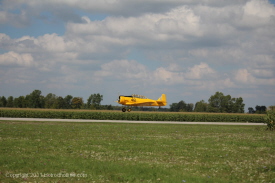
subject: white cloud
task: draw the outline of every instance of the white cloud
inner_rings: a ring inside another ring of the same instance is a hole
[[[251,84],[256,81],[255,80],[255,79],[247,69],[239,69],[236,73],[235,77],[236,81],[247,84]]]
[[[0,25],[3,24],[11,24],[11,25],[16,27],[19,28],[25,27],[30,25],[31,21],[31,20],[28,16],[26,11],[21,11],[20,14],[16,14],[10,13],[6,11],[1,11],[1,8],[0,10]]]
[[[114,61],[101,65],[101,70],[95,72],[94,75],[95,78],[101,79],[105,77],[109,77],[113,79],[124,80],[127,82],[128,80],[137,79],[142,79],[140,80],[146,79],[147,72],[148,72],[145,66],[135,61],[131,60],[132,61],[124,60],[114,60]]]
[[[188,69],[188,71],[186,75],[187,78],[190,79],[205,79],[215,75],[215,71],[211,68],[207,65],[209,64],[203,63],[198,64],[200,65],[196,65],[193,67]]]
[[[7,17],[7,12],[3,11],[0,11],[0,24],[2,24],[6,23],[8,18],[7,19],[8,15]]]
[[[253,73],[251,74],[257,77],[264,78],[269,78],[274,77],[274,70],[268,69],[253,69],[251,72]]]
[[[168,85],[183,84],[185,81],[184,74],[181,72],[172,72],[166,69],[166,68],[161,67],[152,72],[152,83],[158,85]]]
[[[28,54],[19,54],[12,51],[11,52],[5,53],[0,55],[0,65],[13,66],[13,65],[18,66],[22,66],[29,67],[34,66],[33,58],[32,55]]]
[[[116,60],[102,65],[100,71],[95,71],[93,78],[97,78],[97,80],[102,80],[107,79],[114,80],[114,79],[128,83],[135,82],[139,83],[140,82],[144,83],[148,85],[161,86],[169,86],[179,84],[184,84],[198,86],[205,84],[205,86],[210,86],[206,83],[214,83],[220,80],[220,78],[214,78],[218,76],[216,72],[205,63],[202,63],[198,65],[195,65],[187,70],[178,70],[173,67],[169,66],[167,68],[163,67],[159,67],[154,70],[149,70],[146,66],[141,64],[136,61],[130,60],[132,61],[124,60]],[[222,81],[224,87],[230,87],[234,85],[232,81],[228,78]]]
[[[39,38],[35,40],[34,43],[42,48],[43,50],[53,52],[65,52],[67,48],[65,47],[67,46],[65,42],[64,41],[63,37],[61,37],[56,34],[45,34],[45,35],[38,37]]]
[[[252,1],[248,1],[244,7],[244,14],[250,16],[264,18],[268,18],[275,15],[275,10],[274,6],[272,7],[268,1],[269,0],[250,0]]]
[[[56,53],[61,52],[63,53],[70,50],[75,49],[74,47],[74,43],[73,43],[68,40],[65,41],[63,37],[54,33],[52,34],[46,34],[42,36],[36,37],[38,38],[28,36],[24,36],[20,38],[9,41],[14,45],[12,45],[13,49],[24,52],[41,52]]]
[[[258,70],[250,69],[252,70],[244,69],[238,69],[235,76],[235,80],[241,84],[243,84],[238,86],[243,87],[253,87],[265,85],[268,86],[275,86],[275,78],[270,78],[275,75],[274,74],[274,71],[266,70]]]
[[[180,7],[164,14],[148,14],[138,17],[109,17],[102,21],[97,21],[93,22],[87,17],[82,17],[85,19],[85,23],[69,23],[67,27],[67,35],[77,35],[89,40],[103,41],[113,45],[124,45],[143,44],[147,44],[151,41],[162,41],[179,39],[183,40],[188,39],[189,36],[200,36],[201,32],[199,24],[201,19],[193,13],[192,10],[185,7]]]
[[[252,28],[260,28],[260,29],[262,28],[258,26],[265,26],[269,24],[270,24],[271,17],[274,17],[275,15],[275,8],[274,6],[269,4],[268,0],[251,0],[250,2],[249,0],[243,8],[244,13],[242,19],[239,23],[240,28],[241,27],[246,26]]]
[[[94,77],[97,77],[98,79],[102,79],[106,78],[123,80],[125,82],[145,82],[146,84],[161,85],[169,85],[177,83],[182,83],[184,79],[182,73],[169,71],[165,68],[161,67],[153,71],[151,71],[145,66],[133,60],[130,61],[126,60],[116,60],[106,64],[101,65],[101,70],[94,73]]]
[[[145,66],[133,60],[130,61],[126,60],[116,60],[106,64],[101,65],[101,70],[94,73],[94,77],[95,77],[102,80],[105,78],[113,79],[117,79],[122,81],[126,83],[135,82],[140,82],[153,85],[169,85],[179,83],[183,83],[184,79],[182,73],[178,72],[173,72],[169,71],[165,68],[161,67],[153,71],[151,71]]]

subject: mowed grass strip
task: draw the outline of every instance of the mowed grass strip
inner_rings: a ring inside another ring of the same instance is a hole
[[[0,122],[0,182],[129,182],[275,182],[275,133],[268,131],[262,126],[229,126],[209,125],[135,124],[89,123],[20,122]]]

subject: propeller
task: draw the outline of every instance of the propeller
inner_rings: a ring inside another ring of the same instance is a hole
[[[118,103],[120,99],[120,92],[118,92],[118,100],[116,101],[113,102],[117,102]]]

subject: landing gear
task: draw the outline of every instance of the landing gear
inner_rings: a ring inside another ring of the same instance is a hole
[[[126,112],[126,108],[122,108],[122,112]],[[132,112],[130,111],[133,109],[129,108],[127,110],[128,112]]]

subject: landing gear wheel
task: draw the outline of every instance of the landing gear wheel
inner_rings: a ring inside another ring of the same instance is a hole
[[[127,111],[130,112],[131,112],[131,108],[128,108]]]
[[[126,108],[122,108],[122,112],[125,112],[126,110]]]

